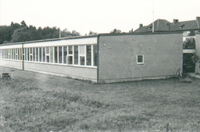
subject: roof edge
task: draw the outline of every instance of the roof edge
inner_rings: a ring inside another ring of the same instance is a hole
[[[96,37],[99,35],[90,35],[86,36],[78,36],[68,37],[56,38],[46,39],[36,40],[28,41],[20,42],[6,43],[0,44],[0,46],[14,44],[20,44],[24,43],[22,44],[28,43],[32,43],[43,42],[52,41],[61,40],[74,39],[85,38]]]

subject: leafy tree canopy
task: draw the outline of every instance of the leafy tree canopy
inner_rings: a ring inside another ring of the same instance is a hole
[[[114,29],[111,31],[109,32],[112,33],[121,33],[121,30],[114,28],[116,29]]]
[[[21,42],[26,41],[39,40],[43,39],[58,38],[59,36],[59,29],[55,27],[48,27],[48,26],[44,28],[39,27],[38,30],[35,26],[31,25],[27,26],[26,22],[23,20],[20,24],[11,22],[12,23],[8,26],[0,26],[0,44],[12,42]],[[79,36],[80,36],[80,33],[75,30],[74,29],[71,33],[69,30],[65,29],[62,31],[61,32],[61,37]]]

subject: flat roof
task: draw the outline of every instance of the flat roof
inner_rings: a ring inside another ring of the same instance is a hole
[[[126,35],[150,35],[165,34],[181,34],[184,32],[180,31],[170,31],[165,32],[144,32],[140,33],[136,32],[130,33],[122,32],[124,33],[101,33],[96,35],[80,36],[65,37],[59,38],[46,39],[38,40],[29,41],[19,42],[10,43],[0,44],[0,46],[16,45],[21,44],[35,43],[44,42],[53,41],[64,40],[73,39],[88,38],[94,37],[105,36],[111,36]]]
[[[74,39],[87,38],[96,37],[99,35],[91,35],[89,36],[80,36],[66,37],[58,38],[46,39],[38,40],[28,41],[20,42],[8,43],[0,44],[0,46],[14,45],[23,44],[34,43],[45,42],[52,41],[63,40]]]

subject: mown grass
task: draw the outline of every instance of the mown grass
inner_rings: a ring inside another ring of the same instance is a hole
[[[45,75],[41,75],[41,78],[45,77],[45,80],[40,80],[26,77],[31,74],[40,75],[40,74],[30,72],[27,76],[27,72],[17,71],[16,72],[20,72],[23,78],[13,77],[12,80],[0,82],[0,93],[1,97],[0,108],[0,131],[31,131],[35,132],[42,131],[83,131],[92,131],[96,130],[101,131],[180,131],[198,131],[200,127],[200,99],[199,97],[200,91],[199,87],[200,83],[198,79],[192,79],[192,83],[181,83],[178,79],[158,80],[133,82],[106,84],[94,84],[86,82],[70,79]]]

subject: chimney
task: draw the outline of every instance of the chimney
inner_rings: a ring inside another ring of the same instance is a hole
[[[143,24],[139,24],[139,28],[143,27]]]
[[[200,21],[200,17],[196,17],[196,19],[199,23]]]
[[[178,19],[173,19],[173,24],[176,24],[178,21]]]
[[[196,17],[196,21],[197,21],[198,28],[200,28],[200,17]]]

